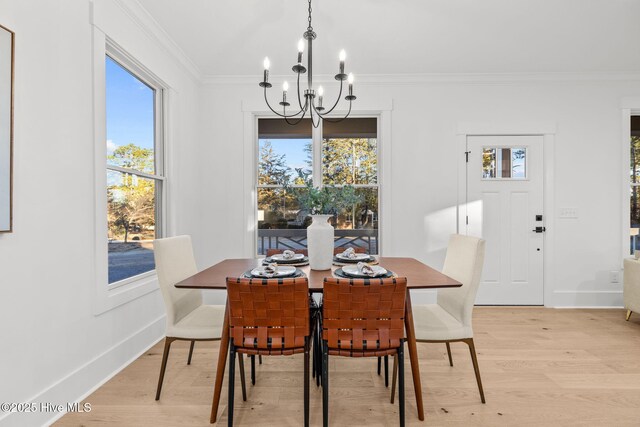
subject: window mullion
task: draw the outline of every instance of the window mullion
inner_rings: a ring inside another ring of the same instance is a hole
[[[312,127],[312,141],[313,151],[312,168],[312,172],[313,182],[314,186],[322,186],[322,174],[323,170],[322,165],[322,120],[319,125],[316,129]]]

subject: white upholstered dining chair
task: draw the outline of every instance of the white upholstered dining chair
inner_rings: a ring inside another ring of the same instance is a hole
[[[445,343],[447,349],[450,366],[453,366],[450,346],[450,342],[465,342],[469,348],[482,404],[485,400],[473,338],[472,315],[474,304],[480,281],[483,266],[485,250],[485,241],[478,238],[454,234],[450,239],[442,272],[446,275],[462,283],[462,287],[438,290],[437,303],[425,305],[413,305],[412,310],[417,342],[434,343]],[[396,379],[394,362],[394,375],[392,389],[392,400]]]
[[[159,400],[171,344],[176,340],[186,340],[191,341],[187,364],[191,363],[195,341],[220,340],[225,311],[225,305],[204,305],[201,290],[179,289],[173,286],[180,281],[197,273],[197,269],[193,253],[191,240],[190,236],[183,236],[160,239],[154,240],[154,252],[157,275],[166,310],[166,334],[162,362],[155,400]],[[243,361],[239,359],[243,396],[246,401]]]

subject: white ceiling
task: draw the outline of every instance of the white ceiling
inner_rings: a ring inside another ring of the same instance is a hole
[[[640,0],[313,0],[313,26],[318,36],[314,44],[314,72],[320,74],[336,74],[339,49],[347,50],[347,68],[356,74],[491,73],[577,72],[596,73],[620,72],[640,73]],[[307,0],[137,0],[206,76],[223,75],[260,75],[264,56],[271,57],[273,74],[287,74],[296,59],[296,43],[306,29]]]

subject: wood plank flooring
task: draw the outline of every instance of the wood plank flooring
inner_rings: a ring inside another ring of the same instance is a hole
[[[408,361],[407,360],[406,413],[407,425],[419,426],[640,426],[640,315],[635,314],[626,323],[624,310],[562,310],[522,307],[477,307],[474,312],[475,339],[487,403],[481,405],[467,347],[461,343],[452,344],[454,367],[449,367],[445,344],[418,344],[426,417],[424,423],[418,420]],[[191,366],[187,366],[188,342],[175,342],[173,346],[167,369],[161,400],[157,403],[154,398],[162,352],[162,344],[158,344],[86,399],[93,406],[90,413],[66,414],[56,426],[208,426],[218,348],[218,343],[197,343]],[[376,375],[376,359],[352,359],[333,357],[330,364],[330,426],[392,426],[398,424],[397,406],[389,403],[389,389],[384,387],[384,377]],[[256,386],[248,385],[248,401],[242,401],[238,377],[235,410],[235,426],[300,426],[303,418],[302,381],[302,356],[264,358],[264,365],[258,365]],[[321,389],[311,386],[311,425],[322,425]],[[226,379],[217,424],[227,425]]]

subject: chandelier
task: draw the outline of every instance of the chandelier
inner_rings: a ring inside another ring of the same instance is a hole
[[[316,36],[311,24],[312,16],[311,0],[308,0],[308,28],[303,34],[303,39],[298,40],[298,48],[297,63],[291,68],[296,75],[296,91],[298,107],[293,107],[299,111],[292,113],[287,113],[287,107],[291,106],[287,99],[287,94],[289,87],[287,80],[283,84],[282,101],[278,102],[282,109],[282,114],[275,110],[268,101],[267,90],[273,86],[269,81],[269,74],[270,62],[267,56],[264,61],[264,70],[263,81],[258,84],[264,89],[264,98],[267,105],[272,112],[281,117],[290,125],[296,125],[308,114],[314,127],[318,127],[321,120],[325,120],[329,122],[339,122],[347,118],[351,112],[352,102],[357,98],[353,93],[353,82],[354,78],[352,73],[345,74],[344,69],[346,54],[342,49],[339,54],[339,73],[334,76],[340,83],[340,88],[338,96],[334,104],[327,111],[323,104],[324,89],[321,85],[315,90],[313,84],[313,78],[312,43]],[[348,112],[343,118],[332,119],[327,117],[337,106],[342,96],[344,80],[348,81],[348,94],[344,99],[349,102]],[[301,92],[300,85],[301,75],[307,73],[307,88]],[[307,42],[307,68],[301,64],[305,47],[305,38]]]

